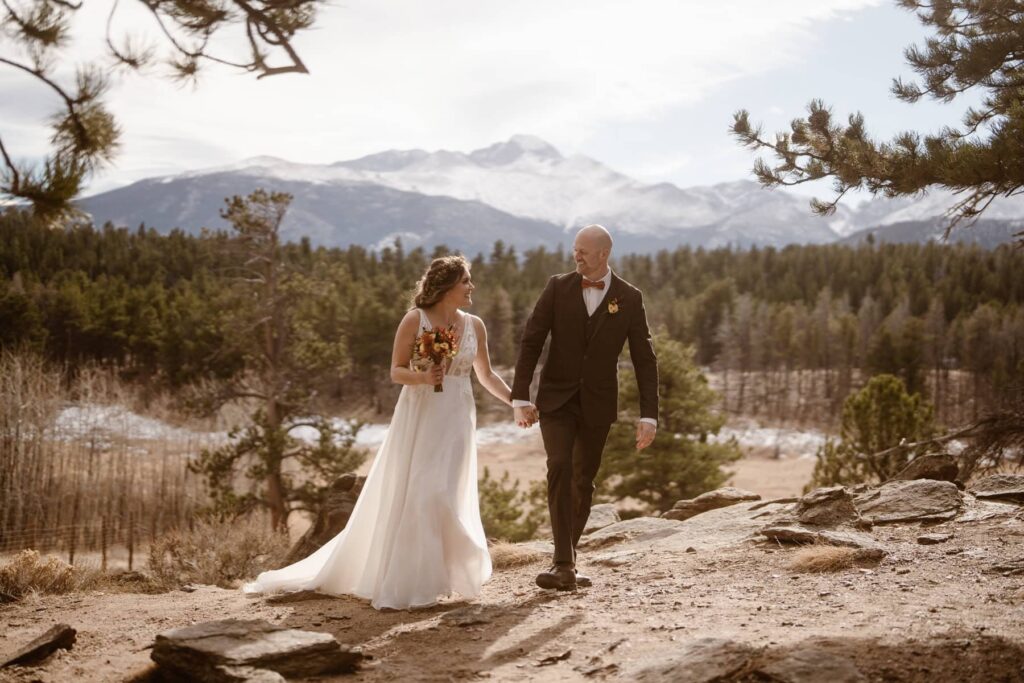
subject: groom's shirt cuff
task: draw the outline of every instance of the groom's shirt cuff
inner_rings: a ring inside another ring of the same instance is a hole
[[[527,407],[534,407],[532,402],[525,400],[517,399],[513,399],[512,404],[512,408]]]
[[[648,418],[644,417],[646,418],[640,418],[640,422],[645,422],[650,424],[657,428],[657,420],[652,418]]]

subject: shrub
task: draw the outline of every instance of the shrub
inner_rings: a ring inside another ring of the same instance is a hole
[[[261,571],[279,567],[288,549],[289,543],[286,535],[269,529],[260,519],[250,517],[229,521],[201,521],[191,530],[173,531],[156,540],[150,547],[149,566],[154,577],[165,586],[174,587],[190,583],[215,585],[226,588],[235,588],[243,581],[254,577]]]
[[[14,602],[31,593],[62,594],[89,587],[98,582],[100,574],[93,570],[74,567],[54,556],[41,556],[37,550],[22,550],[8,562],[0,567],[0,603]]]
[[[491,476],[489,469],[485,466],[483,476],[479,481],[480,512],[485,532],[488,538],[514,542],[524,541],[533,538],[545,516],[546,510],[546,491],[543,487],[543,482],[538,482],[527,491],[520,491],[518,479],[511,480],[508,472],[504,473],[500,480]]]
[[[918,394],[908,393],[902,380],[895,376],[883,374],[872,377],[864,388],[848,397],[844,403],[839,441],[830,439],[816,452],[817,461],[808,489],[817,487],[887,481],[915,457],[923,453],[923,448],[897,448],[903,440],[913,442],[930,437],[934,432],[932,406]]]

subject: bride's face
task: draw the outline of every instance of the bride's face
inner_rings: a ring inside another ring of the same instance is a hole
[[[472,293],[475,288],[468,271],[464,271],[462,276],[458,283],[447,292],[445,296],[446,301],[459,307],[467,307],[472,305]]]

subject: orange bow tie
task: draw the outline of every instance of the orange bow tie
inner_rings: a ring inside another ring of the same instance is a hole
[[[591,288],[595,288],[602,291],[605,287],[605,283],[603,280],[599,281],[591,281],[583,277],[582,284],[583,289]]]

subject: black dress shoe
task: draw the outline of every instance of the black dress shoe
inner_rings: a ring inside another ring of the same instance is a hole
[[[540,573],[536,579],[536,584],[540,587],[546,589],[555,589],[561,591],[566,591],[575,590],[577,586],[577,579],[574,568],[567,566],[554,566],[549,571]]]
[[[578,587],[586,588],[592,586],[592,582],[591,578],[576,571],[576,583]]]

